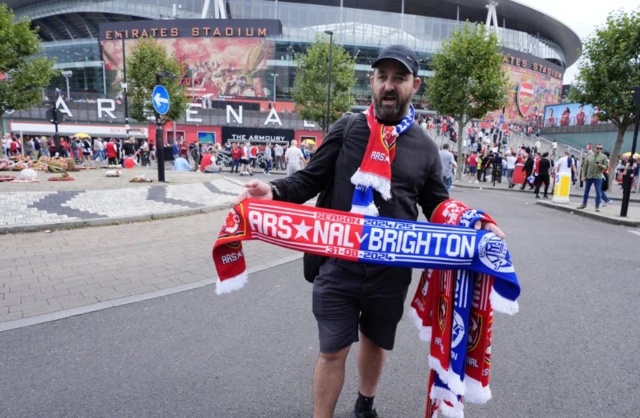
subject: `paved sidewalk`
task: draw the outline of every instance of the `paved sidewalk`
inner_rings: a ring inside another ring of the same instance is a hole
[[[136,186],[118,189],[88,190],[31,191],[20,191],[0,193],[0,233],[36,231],[135,221],[171,216],[199,213],[229,206],[242,188],[240,179],[221,176],[217,176],[202,183],[166,185],[128,183]]]
[[[456,187],[489,190],[509,191],[510,192],[525,194],[533,194],[528,188],[524,191],[519,190],[520,184],[511,189],[508,188],[508,181],[504,177],[502,183],[498,183],[494,186],[492,182],[469,183],[467,177],[465,176],[462,181],[454,181],[453,185]],[[614,183],[612,190],[607,191],[607,195],[614,201],[622,201],[622,189],[618,184]],[[578,202],[583,198],[584,188],[580,188],[576,185],[571,187],[570,197],[574,200]],[[632,204],[636,204],[640,203],[640,195],[632,192],[630,201]],[[592,187],[590,199],[595,199],[595,192]]]
[[[165,220],[158,222],[108,226],[96,228],[26,234],[11,234],[3,236],[0,254],[0,331],[74,315],[191,289],[214,283],[217,277],[211,256],[213,243],[228,212],[223,210],[211,213]],[[250,272],[267,268],[302,257],[301,253],[254,241],[245,243],[247,263]]]
[[[628,216],[625,218],[620,217],[620,205],[613,204],[606,207],[601,207],[599,212],[595,212],[595,207],[593,201],[584,209],[577,209],[581,202],[575,200],[570,204],[555,203],[550,200],[538,200],[536,204],[546,207],[570,213],[574,215],[581,216],[607,223],[618,225],[622,225],[630,227],[640,227],[640,207],[630,205],[628,209]]]

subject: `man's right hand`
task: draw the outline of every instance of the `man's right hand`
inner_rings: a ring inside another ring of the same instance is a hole
[[[234,205],[239,203],[244,200],[250,198],[273,200],[272,186],[271,185],[259,180],[253,180],[245,184],[245,189],[238,195],[234,201]]]
[[[582,179],[581,177],[581,181],[583,184],[586,180],[587,179],[583,177]]]

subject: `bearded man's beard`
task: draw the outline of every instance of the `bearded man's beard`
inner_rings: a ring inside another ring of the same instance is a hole
[[[395,91],[390,92],[383,92],[378,98],[374,93],[374,106],[377,118],[386,121],[396,122],[401,120],[408,112],[409,104],[411,100],[411,96],[403,98]],[[385,103],[386,100],[392,100],[396,103]]]

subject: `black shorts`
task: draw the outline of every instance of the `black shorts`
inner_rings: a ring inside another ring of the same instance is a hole
[[[358,263],[334,259],[330,259],[322,265],[313,285],[313,312],[318,323],[320,352],[325,353],[336,352],[359,340],[358,329],[378,346],[386,350],[393,350],[397,326],[402,317],[404,305],[411,280],[411,269]]]
[[[240,163],[241,165],[244,164],[245,164],[245,165],[249,163],[250,162],[246,159],[240,159]]]

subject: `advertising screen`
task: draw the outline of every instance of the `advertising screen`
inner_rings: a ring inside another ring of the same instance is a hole
[[[183,85],[187,88],[187,94],[194,96],[254,97],[261,98],[271,97],[274,93],[268,89],[265,82],[267,62],[274,54],[274,42],[259,38],[206,38],[160,38],[155,41],[165,47],[169,54],[174,54],[184,65]],[[120,84],[123,80],[122,49],[122,40],[102,40],[103,55],[107,77],[109,94],[120,92]],[[138,42],[138,39],[126,39],[125,52],[128,58]]]
[[[216,141],[216,133],[214,132],[198,132],[197,141],[201,143],[209,143],[214,144]]]
[[[582,105],[578,103],[573,103],[569,104],[559,104],[549,105],[545,107],[544,120],[544,127],[584,126],[585,125],[596,125],[603,123],[598,120],[598,115],[600,111],[598,107],[594,107],[590,105]]]

